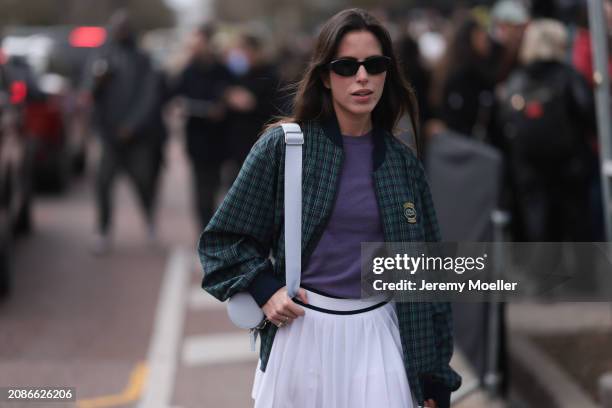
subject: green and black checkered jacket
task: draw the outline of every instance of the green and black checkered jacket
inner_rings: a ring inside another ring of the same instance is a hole
[[[261,306],[285,282],[283,199],[285,145],[282,127],[275,127],[264,133],[251,150],[238,176],[221,205],[202,234],[198,246],[198,251],[204,272],[202,288],[223,302],[239,291],[251,291]],[[374,129],[373,178],[386,242],[407,242],[440,241],[440,236],[432,200],[422,166],[410,149],[385,131]],[[405,366],[412,392],[419,403],[423,403],[423,378],[446,390],[448,395],[460,386],[461,377],[448,366],[453,349],[451,311],[449,303],[430,303],[424,302],[406,303],[396,302]],[[337,122],[333,120],[323,124],[314,121],[301,124],[304,135],[303,156],[303,177],[302,268],[306,266],[325,228],[333,208],[343,162],[343,145]],[[275,325],[268,325],[261,333],[260,366],[265,371],[276,330]],[[405,214],[404,203],[413,203],[416,211],[416,223],[413,212],[408,218]]]

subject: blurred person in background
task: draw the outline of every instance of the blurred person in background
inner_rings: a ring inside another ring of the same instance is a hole
[[[247,155],[266,123],[279,113],[280,102],[278,93],[279,83],[277,68],[269,61],[264,52],[263,40],[256,35],[249,33],[242,33],[236,44],[227,51],[225,61],[227,67],[231,74],[231,82],[224,95],[224,99],[228,112],[226,133],[230,159],[240,167]]]
[[[296,85],[302,77],[309,59],[312,46],[312,40],[309,36],[301,35],[296,38],[286,42],[280,47],[277,58],[279,73],[278,110],[280,115],[288,115],[292,110],[292,100]]]
[[[431,74],[425,65],[419,48],[419,44],[409,34],[405,34],[399,39],[397,47],[399,61],[405,77],[411,84],[416,94],[419,108],[419,114],[420,122],[423,123],[431,118],[431,111],[428,100],[431,78]]]
[[[462,135],[484,141],[488,141],[491,136],[492,117],[494,100],[493,91],[495,73],[490,64],[491,41],[487,32],[478,20],[467,14],[459,23],[450,40],[444,56],[435,68],[431,95],[434,109],[434,116],[442,122],[446,128]]]
[[[227,135],[227,110],[223,97],[232,79],[229,72],[214,51],[212,41],[216,30],[212,24],[204,24],[194,31],[190,39],[189,60],[173,85],[172,96],[182,96],[187,117],[185,132],[187,153],[192,166],[194,207],[199,221],[202,228],[207,225],[215,209],[215,194],[221,185],[221,165],[227,157],[229,142]]]
[[[557,21],[549,19],[539,19],[532,22],[527,28],[519,56],[524,66],[514,72],[503,86],[500,96],[500,126],[504,133],[506,158],[509,162],[509,170],[515,197],[517,214],[513,217],[519,224],[515,230],[516,240],[535,241],[587,241],[591,239],[589,224],[583,221],[588,211],[588,185],[593,157],[586,138],[594,133],[595,123],[593,96],[585,80],[570,66],[564,62],[567,54],[567,33],[563,25]]]
[[[373,17],[362,9],[349,9],[332,16],[322,27],[311,58],[294,98],[292,115],[269,126],[249,154],[233,186],[201,236],[197,247],[204,273],[202,287],[222,302],[241,291],[248,291],[266,315],[267,322],[261,329],[260,357],[251,394],[257,408],[296,407],[415,408],[419,406],[449,408],[451,393],[461,385],[461,377],[448,365],[454,348],[450,303],[391,302],[378,296],[361,298],[361,242],[440,241],[440,235],[431,196],[420,160],[417,99],[400,72],[388,31]],[[288,228],[283,216],[284,135],[280,123],[297,122],[304,132],[302,260],[301,287],[293,300],[288,295],[285,278],[284,228]],[[410,116],[417,142],[415,152],[396,137],[398,121],[405,113]]]
[[[510,73],[520,65],[518,56],[524,33],[530,17],[526,7],[520,0],[501,0],[494,5],[491,11],[491,33],[493,41],[492,54],[492,58],[496,71],[494,79],[496,83],[506,80]]]
[[[147,237],[152,243],[156,240],[154,213],[156,189],[164,137],[163,131],[158,130],[152,132],[151,125],[159,115],[160,97],[159,92],[162,88],[159,75],[154,72],[150,58],[137,47],[136,38],[129,15],[125,11],[121,10],[114,13],[110,20],[110,40],[87,66],[85,87],[93,97],[95,120],[101,143],[101,156],[97,168],[96,188],[98,215],[98,234],[92,250],[97,254],[105,254],[110,248],[110,232],[112,213],[112,190],[116,176],[121,171],[125,171],[134,185],[143,210],[147,229]]]

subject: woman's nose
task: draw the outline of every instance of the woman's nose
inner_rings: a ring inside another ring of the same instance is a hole
[[[368,81],[368,75],[367,71],[363,65],[361,65],[358,70],[356,75],[358,76],[356,78],[358,82]]]

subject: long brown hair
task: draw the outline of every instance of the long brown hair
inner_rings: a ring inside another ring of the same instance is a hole
[[[415,94],[399,70],[389,33],[380,22],[363,9],[354,8],[341,11],[332,17],[323,25],[317,38],[313,53],[303,77],[295,86],[292,116],[279,118],[272,126],[285,122],[295,122],[302,123],[309,120],[319,120],[323,121],[333,118],[335,114],[332,101],[331,91],[323,85],[323,76],[328,74],[328,64],[335,58],[340,42],[347,33],[354,31],[368,31],[376,37],[380,44],[384,55],[391,58],[391,63],[387,73],[381,98],[372,112],[372,122],[374,126],[379,127],[393,134],[400,119],[406,112],[409,116],[413,129],[417,152],[419,158],[421,153],[421,144],[418,126],[418,107]]]

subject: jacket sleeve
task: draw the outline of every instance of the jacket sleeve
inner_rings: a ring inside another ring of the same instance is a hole
[[[425,382],[423,389],[425,394],[428,390],[432,395],[424,395],[424,399],[433,398],[437,402],[439,407],[449,407],[450,393],[458,389],[461,384],[461,377],[449,365],[453,352],[453,329],[451,303],[447,302],[432,302],[433,310],[433,320],[436,345],[439,360],[437,370],[421,380]],[[424,214],[425,241],[430,242],[441,242],[441,237],[433,201],[423,168],[419,165],[422,183],[420,192]]]
[[[204,273],[202,288],[218,299],[224,301],[238,292],[249,290],[259,305],[263,305],[274,292],[284,285],[273,276],[270,254],[274,232],[274,220],[277,176],[282,152],[282,128],[275,128],[263,135],[253,147],[246,159],[235,181],[222,203],[201,235],[198,245],[198,254]]]

